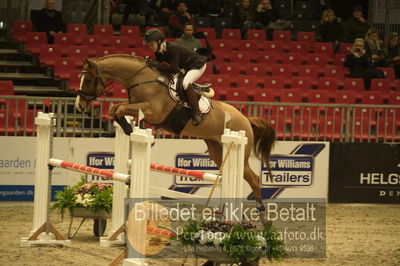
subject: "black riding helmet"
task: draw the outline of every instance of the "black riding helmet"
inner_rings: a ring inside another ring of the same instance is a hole
[[[159,39],[161,43],[163,41],[165,37],[163,33],[158,29],[150,29],[145,33],[144,38],[144,44],[148,44],[153,41],[157,41],[157,43],[159,43],[158,41]]]

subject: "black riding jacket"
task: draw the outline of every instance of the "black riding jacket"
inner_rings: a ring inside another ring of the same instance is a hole
[[[177,44],[169,42],[166,42],[166,50],[164,53],[156,52],[155,55],[157,61],[161,62],[165,62],[169,63],[171,67],[178,69],[184,69],[186,72],[193,69],[200,69],[207,62],[207,58],[181,46]]]

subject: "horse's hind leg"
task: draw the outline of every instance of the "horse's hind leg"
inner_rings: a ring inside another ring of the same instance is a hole
[[[248,160],[248,156],[246,156],[244,166],[244,178],[250,186],[255,196],[259,210],[260,214],[260,218],[263,224],[267,224],[265,210],[263,210],[263,206],[261,192],[261,185],[260,180],[258,175],[256,175],[250,167]],[[223,152],[222,145],[216,141],[212,140],[205,140],[207,145],[209,154],[211,159],[216,163],[218,167],[221,167],[222,161]]]
[[[244,177],[250,186],[254,194],[256,200],[261,221],[263,225],[268,225],[270,226],[271,224],[267,219],[264,204],[263,206],[261,191],[261,186],[260,177],[253,172],[249,165],[248,158],[245,159],[244,172]]]

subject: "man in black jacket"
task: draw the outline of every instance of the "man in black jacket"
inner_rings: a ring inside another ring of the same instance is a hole
[[[383,71],[375,68],[373,68],[371,58],[366,52],[364,45],[364,40],[360,38],[355,40],[350,54],[346,56],[344,63],[345,67],[349,68],[350,72],[352,78],[363,78],[365,86],[365,89],[370,90],[371,79],[376,78],[385,78]]]
[[[362,6],[358,5],[353,7],[353,12],[352,17],[347,21],[345,26],[347,41],[349,42],[353,42],[357,38],[364,38],[367,32],[371,26],[368,24],[363,15],[363,10]]]
[[[37,16],[34,22],[38,32],[46,32],[48,40],[48,43],[54,43],[54,37],[56,33],[62,33],[65,29],[65,25],[62,19],[61,12],[55,10],[55,0],[47,0],[44,8],[38,12]]]
[[[150,49],[155,52],[156,60],[160,62],[167,62],[171,71],[177,73],[182,68],[186,73],[183,79],[182,84],[185,91],[187,100],[193,111],[193,115],[192,119],[195,126],[199,125],[203,119],[203,117],[200,111],[198,103],[198,94],[194,91],[193,86],[194,82],[201,77],[206,68],[207,58],[174,43],[164,41],[164,35],[159,29],[150,29],[145,33],[144,40],[145,44],[149,45]]]

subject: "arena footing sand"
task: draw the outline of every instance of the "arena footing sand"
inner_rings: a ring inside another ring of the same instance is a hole
[[[400,205],[390,204],[328,204],[327,213],[327,247],[326,258],[314,259],[287,259],[279,263],[273,263],[273,265],[400,265]],[[20,237],[27,237],[32,227],[33,203],[0,202],[0,211],[1,231],[0,236],[0,265],[80,265],[84,266],[99,265],[108,265],[116,255],[120,253],[122,247],[114,247],[108,248],[100,247],[98,239],[93,235],[93,220],[87,220],[72,241],[71,247],[45,246],[25,248],[20,247]],[[148,259],[149,265],[164,265],[173,266],[182,264],[184,259],[168,258]],[[59,231],[66,235],[68,229],[69,219],[67,215],[62,221],[57,214],[52,212],[52,222]],[[195,265],[195,259],[188,259],[184,265]],[[271,265],[267,260],[262,260],[260,265]],[[78,225],[79,220],[75,219],[74,227]],[[176,248],[182,248],[173,244],[170,249]]]

